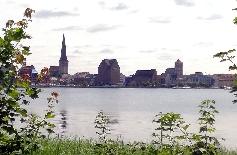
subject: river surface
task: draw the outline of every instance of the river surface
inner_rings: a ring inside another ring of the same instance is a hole
[[[31,110],[42,115],[47,105],[47,97],[54,91],[59,93],[59,103],[55,105],[55,109],[57,115],[54,121],[57,126],[56,132],[62,135],[72,137],[97,138],[94,121],[97,114],[101,110],[108,115],[111,121],[110,127],[111,131],[110,138],[118,138],[127,141],[138,141],[151,142],[152,138],[151,134],[153,133],[155,125],[152,121],[155,115],[161,112],[173,112],[180,113],[187,123],[190,123],[192,132],[198,132],[198,106],[201,101],[207,99],[212,99],[216,101],[216,108],[220,112],[216,117],[216,122],[215,126],[217,130],[215,136],[220,139],[224,137],[225,141],[221,141],[222,145],[228,148],[237,148],[237,104],[231,104],[235,96],[228,91],[220,89],[171,89],[127,88],[43,88],[39,99],[33,101],[30,107]]]

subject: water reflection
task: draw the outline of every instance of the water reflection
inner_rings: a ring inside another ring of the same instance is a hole
[[[60,129],[60,133],[62,136],[66,133],[67,123],[67,111],[65,110],[61,110],[60,113],[60,118],[59,123]]]
[[[109,119],[108,124],[112,124],[111,125],[115,124],[119,124],[119,121],[118,116],[114,115],[108,114]]]
[[[119,120],[117,119],[111,119],[107,122],[110,124],[118,124],[119,122]]]

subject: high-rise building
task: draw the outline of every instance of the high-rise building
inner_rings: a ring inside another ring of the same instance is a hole
[[[60,74],[68,74],[68,62],[66,54],[66,50],[65,37],[63,33],[63,38],[61,52],[61,56],[59,62],[59,68]]]
[[[119,83],[120,81],[120,68],[116,59],[103,59],[98,68],[97,83],[99,85],[115,85]]]
[[[175,69],[177,76],[177,78],[181,78],[183,75],[183,62],[182,62],[178,59],[175,63]]]

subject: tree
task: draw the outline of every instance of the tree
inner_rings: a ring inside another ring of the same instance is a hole
[[[237,66],[235,62],[234,62],[236,51],[236,49],[232,49],[227,51],[221,52],[219,52],[212,57],[216,58],[216,57],[221,59],[220,62],[224,62],[226,61],[231,63],[231,65],[229,67],[230,72],[231,70],[233,71],[237,71]],[[236,75],[237,76],[235,72],[235,76],[234,85],[231,91],[231,93],[234,93],[234,96],[237,97],[237,79]],[[233,23],[237,25],[237,18],[236,16],[233,20]],[[232,101],[234,102],[232,103],[237,103],[237,99],[236,99]],[[237,10],[237,8],[236,8],[232,10]]]
[[[35,99],[38,98],[39,89],[30,86],[30,80],[26,77],[27,78],[22,78],[18,76],[18,72],[19,68],[23,65],[23,62],[26,56],[30,55],[30,47],[23,44],[26,39],[31,39],[31,36],[25,32],[31,19],[34,10],[27,8],[24,13],[24,18],[16,22],[12,20],[7,20],[6,27],[2,29],[4,33],[0,38],[0,154],[24,154],[28,153],[33,150],[39,148],[39,138],[44,137],[44,136],[41,132],[42,128],[50,132],[53,132],[52,128],[55,126],[51,123],[46,120],[54,117],[53,109],[53,102],[57,101],[58,93],[51,93],[52,97],[48,99],[49,104],[48,109],[44,117],[41,118],[35,114],[31,114],[26,107],[30,103],[27,98]],[[21,122],[21,127],[18,126]],[[41,74],[40,77],[44,77]]]

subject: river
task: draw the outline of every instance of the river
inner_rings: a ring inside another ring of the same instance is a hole
[[[191,132],[198,132],[198,125],[197,121],[198,117],[198,106],[201,101],[207,99],[212,99],[216,101],[216,108],[220,112],[216,117],[216,122],[215,126],[217,130],[215,136],[220,139],[224,137],[225,141],[221,141],[222,145],[228,148],[237,148],[237,105],[233,104],[234,95],[223,89],[181,89],[129,88],[43,88],[39,99],[33,101],[30,105],[31,112],[32,111],[42,115],[47,105],[47,97],[54,91],[59,93],[59,103],[55,105],[55,110],[57,115],[54,121],[57,126],[56,132],[62,135],[72,137],[97,138],[94,122],[97,113],[101,110],[108,115],[112,123],[110,125],[111,133],[109,136],[112,138],[119,138],[125,141],[140,141],[149,142],[153,139],[151,135],[154,130],[154,123],[152,123],[154,116],[160,112],[173,112],[180,113],[187,123],[191,123]]]

